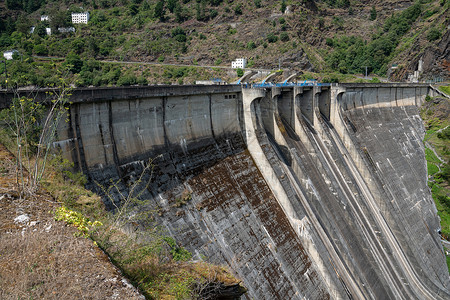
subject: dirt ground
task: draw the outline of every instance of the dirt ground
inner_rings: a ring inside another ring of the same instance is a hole
[[[18,199],[15,189],[15,179],[14,156],[0,143],[0,299],[145,299],[128,281],[121,276],[120,271],[110,262],[108,258],[90,239],[74,236],[76,229],[62,222],[54,220],[53,212],[60,204],[56,203],[45,191],[40,191],[35,197],[23,200]]]

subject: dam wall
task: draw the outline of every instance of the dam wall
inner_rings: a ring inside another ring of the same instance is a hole
[[[114,181],[121,191],[103,197],[108,209],[115,210],[131,192],[128,187],[142,178],[140,204],[133,209],[146,217],[135,221],[140,229],[155,223],[193,254],[195,258],[228,265],[248,289],[246,299],[448,299],[449,278],[442,247],[439,240],[439,221],[426,181],[426,167],[422,141],[424,132],[417,108],[430,90],[427,85],[383,84],[341,84],[330,86],[285,86],[258,88],[235,86],[194,86],[133,88],[98,91],[87,89],[74,92],[69,112],[69,122],[60,124],[56,146],[88,176],[90,188],[100,193]]]

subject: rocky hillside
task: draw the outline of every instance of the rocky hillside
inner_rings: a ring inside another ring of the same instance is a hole
[[[65,57],[70,53],[80,56],[82,60],[95,58],[122,61],[152,62],[176,64],[230,66],[232,60],[238,57],[249,58],[249,67],[272,69],[284,68],[294,71],[309,71],[327,73],[357,74],[363,72],[367,65],[368,71],[397,80],[404,80],[412,71],[416,70],[420,59],[424,61],[424,79],[438,77],[447,78],[450,72],[449,0],[426,0],[414,1],[396,0],[384,1],[370,0],[280,1],[256,0],[252,1],[190,0],[122,0],[78,1],[29,1],[7,0],[0,12],[0,50],[15,48],[29,55]],[[87,25],[71,24],[70,13],[90,11],[90,20]],[[98,85],[89,78],[96,69],[86,68],[79,85]],[[57,28],[65,28],[75,26],[76,33],[60,33]],[[40,22],[40,15],[48,15],[51,20]],[[52,36],[46,36],[45,27],[52,29]],[[31,26],[35,26],[34,34],[29,33]],[[143,74],[148,80],[150,75]]]

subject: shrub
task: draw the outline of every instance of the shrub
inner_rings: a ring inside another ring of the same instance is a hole
[[[278,36],[274,35],[276,34],[270,33],[269,33],[267,37],[267,41],[270,43],[274,43],[278,41]]]
[[[450,139],[450,127],[448,127],[446,128],[437,134],[438,138],[446,140]]]
[[[236,15],[242,15],[242,4],[239,4],[235,6],[234,11]]]
[[[74,73],[78,73],[80,72],[83,65],[83,62],[78,55],[73,52],[72,52],[67,55],[65,63],[68,67],[70,71]]]
[[[188,251],[182,247],[178,247],[175,241],[172,237],[164,237],[163,240],[168,244],[171,249],[170,250],[171,255],[172,253],[173,260],[178,261],[187,261],[192,258],[192,254]]]
[[[242,77],[244,75],[244,71],[240,68],[239,67],[236,71],[238,77]]]
[[[284,42],[290,41],[289,40],[289,36],[286,32],[282,32],[280,35],[280,40]]]
[[[370,17],[368,18],[372,21],[376,19],[377,17],[377,12],[374,5],[373,7],[372,5],[372,8],[370,12]]]
[[[334,42],[332,38],[326,38],[326,45],[332,47],[334,46]]]
[[[286,4],[285,0],[282,0],[280,7],[281,14],[282,12],[283,14],[286,10]]]
[[[154,16],[155,18],[159,18],[161,21],[164,20],[165,16],[164,1],[160,0],[161,1],[158,1],[155,7],[154,12]]]
[[[95,228],[104,225],[98,221],[91,222],[80,213],[73,211],[63,206],[58,208],[55,212],[55,221],[64,221],[68,224],[72,225],[78,229],[78,231],[74,236],[81,236],[89,239],[89,232],[95,229]]]
[[[128,74],[121,76],[117,81],[117,85],[120,86],[126,86],[133,85],[137,83],[137,79],[135,75],[133,74]]]
[[[218,14],[218,11],[214,9],[211,9],[210,12],[210,19],[214,19]]]
[[[256,43],[252,41],[247,43],[247,48],[251,50],[251,49],[255,49],[256,47]]]
[[[339,78],[335,75],[331,75],[324,77],[322,81],[328,83],[337,83],[339,82]]]
[[[140,85],[146,85],[148,84],[148,80],[143,76],[139,76],[137,79],[137,82],[136,83]]]
[[[428,41],[433,41],[437,40],[441,38],[441,33],[437,28],[433,28],[428,32],[427,37]]]
[[[180,34],[178,35],[177,35],[174,37],[176,41],[182,43],[186,42],[187,39],[185,35]]]
[[[36,55],[40,55],[44,56],[48,55],[48,50],[46,46],[42,44],[38,44],[33,47],[33,51]]]
[[[177,28],[172,29],[171,33],[172,37],[174,37],[178,35],[186,35],[186,34],[183,28],[179,27],[175,27]]]

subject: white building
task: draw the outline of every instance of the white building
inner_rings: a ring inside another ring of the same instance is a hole
[[[59,27],[58,30],[59,32],[64,33],[75,32],[75,28],[73,27]]]
[[[11,60],[13,59],[13,55],[16,54],[20,55],[19,51],[15,50],[15,49],[11,50],[8,50],[3,53],[4,58],[7,60]]]
[[[247,59],[245,58],[238,58],[233,61],[232,62],[232,68],[239,68],[244,69],[246,67],[247,63]]]
[[[51,29],[52,28],[48,27],[44,29],[46,29],[46,34],[50,36],[51,34]]]
[[[76,24],[77,23],[82,23],[87,24],[89,20],[89,12],[85,12],[83,13],[72,13],[71,15],[72,19],[72,23]]]
[[[43,21],[50,21],[49,16],[47,15],[41,15],[40,20]]]

